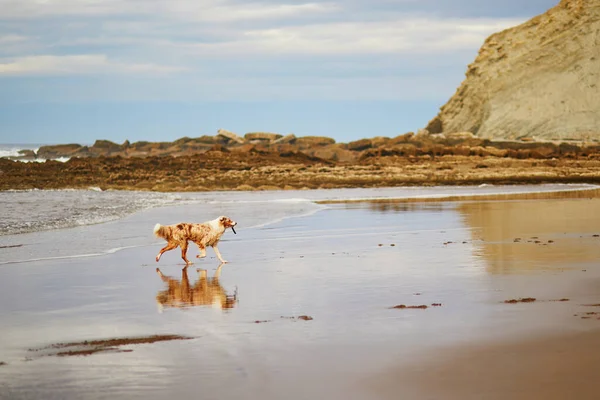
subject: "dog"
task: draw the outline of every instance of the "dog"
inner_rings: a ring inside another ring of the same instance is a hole
[[[159,268],[155,268],[157,273],[163,282],[167,285],[167,289],[158,292],[156,299],[160,312],[166,307],[181,308],[200,306],[209,306],[223,310],[234,308],[237,303],[237,286],[233,295],[228,294],[220,282],[220,275],[223,264],[220,264],[212,278],[207,278],[207,271],[202,269],[197,269],[199,276],[197,281],[191,284],[187,274],[187,268],[182,269],[182,275],[181,280],[163,275]]]
[[[221,216],[213,220],[202,223],[182,223],[164,226],[157,223],[154,228],[154,234],[158,237],[165,239],[168,245],[161,249],[156,258],[157,263],[164,252],[180,247],[181,249],[181,257],[186,262],[186,266],[192,263],[186,257],[188,246],[188,241],[192,241],[198,246],[200,253],[196,258],[204,258],[206,255],[206,247],[211,245],[221,263],[228,263],[222,257],[217,246],[219,241],[227,228],[231,228],[235,235],[236,233],[234,227],[238,223],[225,216]]]

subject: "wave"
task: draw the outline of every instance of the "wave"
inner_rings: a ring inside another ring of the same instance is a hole
[[[19,151],[24,150],[31,150],[37,153],[39,146],[35,147],[24,145],[20,145],[17,144],[13,145],[0,145],[0,158],[5,157],[16,157],[20,156]]]
[[[105,251],[90,253],[70,255],[64,255],[47,257],[43,257],[27,259],[14,260],[4,261],[0,261],[0,265],[18,264],[41,261],[46,261],[68,259],[75,259],[82,258],[97,257],[116,253],[120,251],[135,248],[148,247],[147,243],[142,245],[126,246],[109,249]]]
[[[103,191],[99,188],[92,187],[87,190],[75,189],[47,190],[10,190],[0,192],[0,201],[3,205],[0,215],[0,236],[68,228],[105,223],[117,220],[139,211],[148,209],[176,204],[180,204],[179,197],[174,195],[154,192],[112,191]]]

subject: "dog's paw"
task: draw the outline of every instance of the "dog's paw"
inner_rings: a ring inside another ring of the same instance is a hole
[[[200,255],[200,254],[195,257],[197,258],[204,258],[207,256],[203,255]]]
[[[158,256],[155,258],[156,262],[159,262],[160,258],[160,256]]]

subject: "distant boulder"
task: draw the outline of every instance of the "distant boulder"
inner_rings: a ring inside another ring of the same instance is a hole
[[[335,144],[335,140],[333,138],[318,136],[303,136],[305,137],[300,137],[296,139],[296,144],[303,148],[317,146],[325,146]]]
[[[296,142],[297,138],[293,133],[291,133],[287,135],[277,139],[272,143],[276,144],[292,144]]]
[[[283,137],[283,135],[275,133],[263,132],[251,132],[246,134],[245,133],[244,138],[249,141],[255,141],[253,140],[272,142]]]
[[[371,143],[372,143],[372,147],[381,147],[387,145],[392,140],[388,137],[378,136],[370,139]]]
[[[60,145],[55,145],[41,146],[38,150],[37,154],[37,158],[42,159],[54,159],[64,157],[70,157],[81,149],[83,147],[79,144],[62,144]]]
[[[369,139],[360,139],[362,140],[353,141],[348,143],[348,150],[355,151],[362,151],[373,147],[373,142]]]
[[[242,144],[246,141],[241,137],[234,133],[226,130],[224,129],[220,129],[216,132],[218,132],[218,136],[220,136],[236,143]]]
[[[35,159],[36,157],[36,155],[34,151],[29,149],[24,149],[26,150],[19,150],[18,153],[20,158],[31,159]]]
[[[111,141],[107,140],[96,140],[94,144],[91,148],[91,152],[101,155],[110,155],[114,153],[122,151],[122,146]]]
[[[305,154],[325,160],[329,161],[338,162],[350,162],[354,161],[357,157],[359,153],[345,149],[342,145],[338,144],[329,144],[331,145],[320,146],[309,149],[303,151]]]

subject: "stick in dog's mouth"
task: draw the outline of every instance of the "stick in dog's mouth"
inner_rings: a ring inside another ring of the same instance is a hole
[[[237,234],[234,228],[234,226],[231,226],[231,228],[234,234]]]

